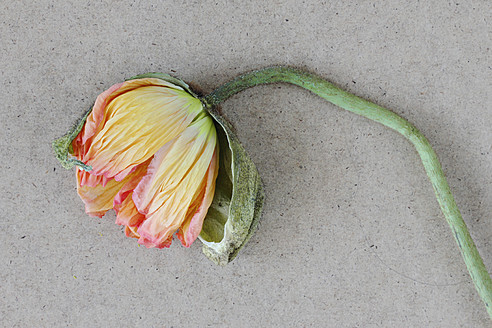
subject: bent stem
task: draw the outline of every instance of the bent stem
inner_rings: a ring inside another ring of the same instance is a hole
[[[281,67],[270,67],[245,74],[221,86],[208,95],[201,99],[208,108],[216,106],[238,92],[257,85],[282,82],[297,85],[310,91],[330,102],[344,109],[357,114],[384,125],[400,133],[414,145],[421,159],[426,172],[431,182],[441,209],[451,229],[473,282],[488,311],[490,317],[492,318],[492,280],[474,243],[453,197],[437,156],[426,137],[413,125],[398,115],[384,108],[345,91],[318,76],[297,69]]]

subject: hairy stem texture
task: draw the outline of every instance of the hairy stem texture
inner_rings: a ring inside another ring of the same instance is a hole
[[[216,106],[238,92],[257,85],[283,82],[297,85],[310,91],[330,102],[344,109],[357,114],[384,125],[400,133],[414,145],[418,153],[435,192],[436,198],[453,234],[473,282],[486,307],[490,317],[492,318],[492,280],[474,243],[453,197],[437,156],[426,137],[414,126],[403,118],[389,110],[354,95],[341,89],[320,77],[297,69],[278,66],[280,67],[270,67],[245,74],[221,86],[202,99],[207,106]]]

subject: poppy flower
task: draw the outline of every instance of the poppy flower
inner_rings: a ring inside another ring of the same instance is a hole
[[[116,223],[125,227],[126,236],[137,238],[139,243],[148,247],[162,248],[171,246],[174,233],[183,245],[188,247],[198,238],[202,241],[204,254],[215,263],[224,265],[232,261],[254,232],[259,220],[264,197],[262,184],[257,169],[238,140],[229,123],[224,120],[215,107],[211,105],[203,98],[198,98],[185,82],[166,74],[158,73],[147,73],[115,85],[97,97],[95,104],[67,134],[52,143],[56,157],[65,168],[69,169],[76,165],[77,191],[84,203],[86,213],[92,216],[102,217],[110,208],[116,211]]]
[[[175,231],[184,246],[189,247],[200,233],[204,218],[212,201],[218,169],[218,150],[217,135],[213,120],[203,107],[200,101],[181,87],[157,78],[145,78],[127,81],[113,86],[99,96],[81,131],[72,142],[73,155],[79,160],[92,168],[89,172],[77,167],[77,189],[89,215],[102,217],[109,209],[114,208],[117,214],[116,223],[126,226],[126,235],[138,238],[139,243],[148,247],[169,248]]]

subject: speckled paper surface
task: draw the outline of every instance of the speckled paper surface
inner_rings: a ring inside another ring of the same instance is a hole
[[[491,5],[484,1],[455,2],[359,1],[287,1],[128,1],[4,1],[0,6],[0,211],[0,326],[8,327],[490,327],[489,318],[475,290],[415,150],[405,139],[388,129],[344,111],[297,87],[285,85],[254,87],[226,101],[221,111],[234,126],[263,177],[267,198],[259,230],[232,264],[219,268],[202,255],[200,241],[187,250],[176,242],[167,250],[148,250],[125,237],[112,212],[101,219],[87,217],[76,193],[74,171],[65,171],[56,161],[49,146],[52,140],[64,134],[102,92],[113,84],[140,73],[158,71],[174,74],[207,92],[241,73],[274,64],[297,66],[319,74],[347,90],[389,108],[411,121],[427,136],[439,156],[460,209],[487,267],[492,270],[492,200]]]

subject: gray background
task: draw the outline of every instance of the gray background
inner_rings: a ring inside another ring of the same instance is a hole
[[[169,250],[148,250],[125,237],[112,212],[102,219],[87,217],[76,193],[74,171],[64,171],[54,158],[49,143],[68,129],[106,88],[135,74],[153,71],[172,73],[209,91],[243,72],[279,63],[304,68],[319,74],[347,90],[394,110],[415,124],[428,137],[439,156],[459,206],[487,266],[492,269],[492,213],[491,6],[487,1],[331,1],[285,1],[35,1],[3,1],[0,5],[0,184],[1,188],[0,255],[0,325],[7,327],[382,327],[487,327],[491,323],[470,279],[415,150],[405,139],[388,129],[344,111],[297,87],[286,85],[265,86],[247,90],[224,103],[223,110],[259,168],[268,194],[259,230],[232,264],[218,268],[202,255],[199,240],[188,250],[175,241]]]

